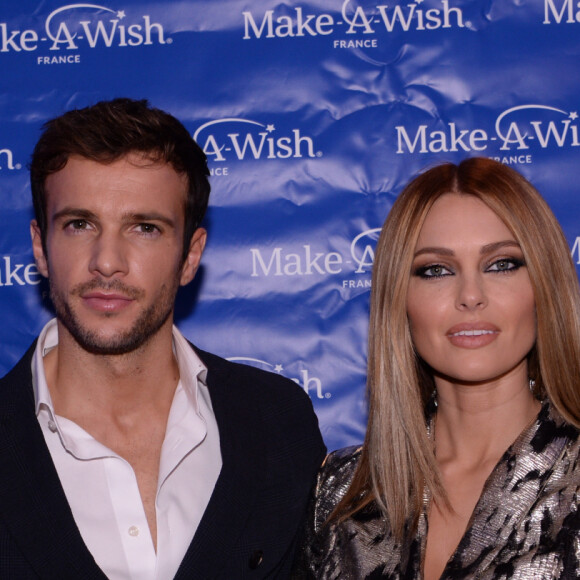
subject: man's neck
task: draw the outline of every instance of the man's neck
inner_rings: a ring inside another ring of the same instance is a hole
[[[169,322],[143,345],[134,351],[123,355],[104,355],[91,353],[82,348],[59,323],[59,345],[45,356],[44,361],[46,379],[56,413],[79,422],[74,418],[95,416],[117,418],[142,412],[147,413],[154,409],[163,414],[168,414],[179,377],[179,370],[172,346],[172,326]]]

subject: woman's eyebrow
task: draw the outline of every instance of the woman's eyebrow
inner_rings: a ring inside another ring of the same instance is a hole
[[[490,253],[496,251],[505,247],[514,247],[520,249],[519,243],[514,240],[506,240],[483,245],[479,253],[483,254]]]
[[[496,251],[505,247],[514,247],[519,249],[520,245],[514,240],[505,240],[486,244],[480,248],[480,253],[481,255]],[[455,252],[451,249],[443,247],[438,247],[433,246],[419,249],[414,255],[416,257],[425,254],[434,254],[446,256],[454,256]]]
[[[419,250],[415,253],[415,257],[424,254],[435,254],[449,256],[454,256],[455,252],[449,248],[439,247],[426,247]]]

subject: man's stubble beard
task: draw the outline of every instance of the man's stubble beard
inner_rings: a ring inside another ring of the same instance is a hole
[[[86,351],[98,355],[122,355],[130,353],[145,345],[162,327],[173,313],[175,299],[179,286],[179,282],[176,275],[171,286],[163,285],[156,301],[140,313],[130,328],[112,337],[101,337],[98,331],[90,330],[84,326],[66,298],[55,289],[49,278],[50,296],[58,319],[68,331],[75,341]],[[118,291],[135,300],[141,299],[144,295],[143,290],[123,284],[119,279],[108,282],[95,279],[90,282],[77,285],[70,291],[71,296],[80,297],[83,293],[93,290]],[[104,318],[114,318],[114,313],[103,313]]]

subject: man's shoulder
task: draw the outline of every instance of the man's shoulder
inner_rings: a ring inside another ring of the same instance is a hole
[[[15,390],[18,393],[22,393],[22,385],[26,383],[32,386],[32,360],[36,346],[36,339],[33,343],[20,359],[4,376],[0,378],[0,396],[4,395],[6,399],[6,394]]]
[[[207,385],[217,418],[229,417],[236,421],[243,417],[246,422],[251,421],[257,430],[263,430],[273,445],[286,446],[290,441],[294,446],[300,439],[315,447],[318,465],[322,462],[324,447],[318,425],[318,421],[310,398],[300,386],[293,381],[280,375],[247,365],[229,361],[213,354],[199,350],[194,345],[197,355],[208,368]]]
[[[0,382],[9,381],[17,377],[19,378],[25,375],[31,375],[31,367],[30,367],[35,348],[36,348],[37,339],[35,339],[32,344],[16,363],[4,376],[0,378]]]
[[[226,380],[229,390],[242,389],[246,395],[251,392],[266,398],[274,398],[279,401],[288,398],[292,400],[302,401],[310,403],[310,398],[298,384],[282,375],[245,364],[230,361],[215,354],[203,351],[192,345],[196,353],[208,369],[208,384],[211,390],[212,383],[219,380]]]
[[[4,377],[0,378],[0,414],[5,415],[10,415],[14,414],[20,416],[34,411],[34,395],[32,383],[32,361],[37,342],[36,339],[29,348],[15,365]]]

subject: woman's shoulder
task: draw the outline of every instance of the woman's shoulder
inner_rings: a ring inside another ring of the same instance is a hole
[[[327,456],[322,466],[322,470],[345,469],[347,466],[356,467],[362,451],[362,445],[355,445],[353,446],[346,447],[330,452]]]
[[[324,486],[333,488],[346,484],[350,485],[361,455],[362,450],[362,446],[349,446],[329,453],[324,461],[319,474],[319,487]]]
[[[315,527],[318,528],[318,524],[324,523],[345,495],[351,483],[360,458],[362,446],[351,446],[334,451],[327,455],[318,475],[315,498]]]

